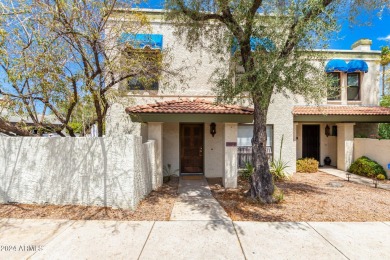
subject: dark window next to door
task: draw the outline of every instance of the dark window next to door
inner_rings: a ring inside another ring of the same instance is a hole
[[[238,136],[237,140],[238,156],[238,167],[241,169],[245,168],[247,162],[252,163],[252,143],[251,143],[253,135],[253,124],[244,124],[238,126]],[[267,136],[266,151],[269,161],[272,161],[273,157],[273,125],[267,125],[266,128]]]

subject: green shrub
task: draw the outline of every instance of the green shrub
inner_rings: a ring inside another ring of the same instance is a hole
[[[278,181],[279,180],[285,180],[289,177],[285,169],[289,167],[287,163],[288,162],[283,161],[282,158],[282,151],[283,145],[284,135],[282,135],[279,152],[279,157],[277,160],[273,159],[270,165],[270,171],[273,176],[274,180]]]
[[[378,134],[381,138],[382,139],[390,139],[390,124],[388,123],[380,123],[378,127]]]
[[[387,175],[385,171],[381,165],[367,157],[364,156],[359,158],[353,163],[352,163],[348,171],[354,174],[355,174],[368,177],[376,177],[381,174],[385,176],[387,179]]]
[[[300,158],[302,159],[298,159],[296,163],[297,171],[297,172],[310,173],[314,173],[318,171],[319,163],[318,161],[313,158]]]
[[[249,179],[252,175],[254,171],[254,168],[252,164],[248,162],[246,162],[245,169],[242,171],[241,176],[241,177],[245,179]]]
[[[379,174],[375,177],[379,180],[385,180],[386,178],[386,176],[382,174]]]
[[[275,180],[279,181],[288,179],[289,175],[286,173],[285,169],[289,167],[286,162],[282,161],[284,160],[278,159],[280,160],[273,160],[271,163],[270,171],[274,178],[274,180]]]

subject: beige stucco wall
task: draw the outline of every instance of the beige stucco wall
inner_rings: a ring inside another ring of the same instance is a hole
[[[354,161],[360,157],[365,156],[369,158],[378,162],[387,172],[388,177],[390,177],[390,171],[388,168],[388,164],[390,164],[390,140],[383,140],[364,138],[354,138]]]
[[[204,160],[205,172],[205,176],[209,178],[219,177],[223,177],[224,161],[224,149],[223,151],[224,143],[224,124],[220,123],[216,123],[216,133],[214,137],[210,134],[210,124],[206,122],[204,130],[205,137],[204,142],[204,152],[205,157]]]
[[[379,91],[380,69],[380,65],[378,61],[366,60],[365,61],[367,62],[369,69],[368,73],[362,73],[361,76],[361,97],[362,105],[378,105],[379,103]]]
[[[179,145],[180,141],[179,136],[179,130],[180,128],[179,123],[164,123],[163,126],[163,165],[166,166],[170,163],[172,171],[176,171],[177,170],[176,174],[179,174],[180,168],[180,152]]]
[[[338,169],[346,171],[350,166],[353,161],[354,138],[354,124],[352,123],[338,123],[337,126],[338,130],[337,141],[337,167]]]
[[[163,123],[159,122],[149,122],[148,125],[148,139],[154,141],[155,143],[155,169],[156,175],[158,178],[156,179],[156,183],[154,183],[153,189],[156,189],[157,187],[161,187],[163,179],[162,180],[163,172]]]
[[[267,124],[273,125],[274,133],[273,147],[274,149],[274,158],[278,160],[280,150],[282,135],[283,137],[282,156],[282,160],[288,163],[289,167],[285,170],[292,175],[296,170],[296,140],[294,134],[294,125],[292,112],[291,112],[294,104],[292,101],[281,94],[276,94],[272,96],[272,101],[269,108],[267,118]]]
[[[227,146],[226,143],[229,142],[237,142],[237,129],[238,123],[224,123],[224,139],[223,143],[224,151],[224,165],[223,176],[222,180],[225,188],[236,188],[237,186],[238,165],[237,160],[237,146]]]

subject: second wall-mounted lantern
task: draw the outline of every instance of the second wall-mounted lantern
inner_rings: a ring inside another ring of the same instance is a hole
[[[214,136],[216,133],[216,124],[215,123],[211,123],[210,126],[210,133],[214,138]]]
[[[330,134],[330,129],[329,125],[326,125],[325,130],[325,135],[328,137]]]

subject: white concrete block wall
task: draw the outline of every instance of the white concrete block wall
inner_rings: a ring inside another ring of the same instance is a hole
[[[204,128],[205,139],[204,142],[204,157],[205,177],[208,178],[223,177],[224,161],[225,157],[224,152],[224,123],[216,123],[216,133],[213,137],[210,133],[210,123],[205,123]]]
[[[48,138],[26,137],[0,137],[0,202],[36,203],[40,204],[45,203],[63,205],[67,204],[108,206],[116,208],[132,208],[152,189],[151,175],[152,173],[146,170],[153,167],[146,166],[148,161],[150,165],[155,163],[153,157],[140,164],[136,160],[142,161],[139,156],[146,153],[140,153],[142,150],[141,137],[128,135],[117,137],[91,138]]]
[[[354,138],[354,147],[353,151],[354,151],[353,159],[354,161],[360,157],[365,156],[373,160],[378,162],[386,171],[390,180],[390,171],[388,168],[388,164],[390,164],[390,140],[383,140],[364,138]]]
[[[180,132],[180,127],[179,123],[164,123],[163,126],[163,166],[167,167],[168,164],[172,165],[171,166],[172,171],[174,171],[177,176],[180,172],[180,146],[179,148],[180,138],[179,134]]]
[[[237,133],[238,123],[224,123],[224,143],[223,141],[224,148],[224,169],[222,181],[225,188],[236,188],[237,186],[238,164],[237,159],[238,161],[237,154],[237,146],[231,145],[228,146],[227,143],[237,143]]]
[[[148,124],[148,138],[155,141],[155,166],[156,176],[160,177],[154,180],[158,183],[155,183],[155,188],[159,187],[162,185],[163,177],[162,179],[163,173],[163,123],[155,122],[151,122],[149,123]],[[138,163],[139,160],[134,161]]]
[[[354,151],[353,153],[354,145],[354,124],[352,123],[341,123],[337,124],[338,131],[337,140],[337,168],[341,170],[347,171],[353,161],[353,157]]]
[[[162,174],[157,172],[157,167],[156,148],[157,144],[154,140],[150,140],[143,144],[143,151],[142,149],[144,164],[146,168],[145,172],[147,173],[146,175],[150,176],[150,179],[146,179],[150,181],[151,181],[151,185],[147,185],[148,191],[143,192],[145,196],[147,194],[151,191],[148,189],[156,190],[161,187],[162,183]]]

